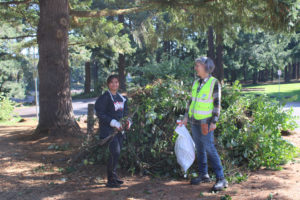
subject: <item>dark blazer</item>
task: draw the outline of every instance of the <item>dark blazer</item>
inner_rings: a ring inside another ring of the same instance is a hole
[[[124,106],[124,108],[121,112],[121,110],[115,111],[114,103],[108,91],[107,91],[99,97],[96,101],[95,106],[96,114],[99,119],[100,138],[104,138],[113,133],[114,128],[110,126],[110,122],[114,119],[118,121],[123,117],[127,116],[128,114],[128,109],[127,104],[128,100],[127,97],[123,97],[126,99]],[[118,93],[116,99],[114,100],[120,101],[124,101]]]

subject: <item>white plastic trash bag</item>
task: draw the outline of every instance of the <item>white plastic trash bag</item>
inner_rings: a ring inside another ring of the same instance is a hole
[[[177,159],[177,161],[181,167],[184,173],[184,177],[186,177],[187,170],[189,169],[189,168],[193,163],[195,159],[195,145],[193,140],[189,132],[185,126],[183,125],[181,126],[177,126],[175,130],[175,131],[178,135],[178,136],[175,143],[175,152]]]

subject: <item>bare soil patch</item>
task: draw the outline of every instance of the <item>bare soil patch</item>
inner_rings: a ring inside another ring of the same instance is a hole
[[[271,199],[286,200],[300,200],[300,159],[298,158],[291,162],[283,166],[283,170],[277,171],[262,169],[252,173],[246,182],[238,184],[231,184],[228,189],[217,194],[208,192],[214,183],[207,183],[196,186],[190,185],[188,180],[182,179],[183,180],[162,179],[138,176],[131,176],[124,171],[121,174],[125,182],[123,187],[115,189],[106,188],[105,166],[99,164],[83,166],[74,171],[66,165],[66,161],[72,153],[76,152],[81,143],[81,139],[73,137],[65,137],[58,139],[45,136],[38,139],[34,139],[30,136],[36,126],[36,122],[29,120],[25,121],[14,126],[0,126],[0,199],[13,199],[28,199],[32,200],[39,199],[43,200],[62,199],[84,199],[82,200],[103,199],[107,200],[114,199],[129,199],[133,200],[138,199],[167,199],[174,200],[178,199],[187,200],[193,199],[210,200],[219,199],[227,194],[234,199],[241,200],[245,199],[250,200],[256,199],[261,200]],[[298,133],[288,136],[283,136],[288,140],[300,147],[300,133]],[[86,128],[84,123],[80,123],[82,129]]]

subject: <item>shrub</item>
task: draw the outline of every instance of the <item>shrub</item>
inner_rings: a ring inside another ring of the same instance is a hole
[[[236,82],[233,87],[227,87],[223,88],[223,98],[222,102],[223,108],[216,132],[216,140],[225,170],[229,170],[232,165],[237,167],[244,166],[250,169],[256,169],[262,166],[273,168],[277,168],[282,164],[293,158],[296,154],[296,148],[290,143],[282,138],[280,134],[280,130],[285,129],[293,129],[295,126],[291,112],[284,112],[281,105],[276,100],[271,100],[265,96],[258,97],[252,96],[242,96],[240,92],[241,86]],[[168,80],[158,80],[139,89],[130,95],[130,108],[133,110],[138,109],[137,113],[133,119],[134,123],[131,130],[127,135],[126,143],[123,148],[121,159],[122,167],[128,168],[131,173],[139,172],[143,174],[162,175],[179,175],[181,170],[177,163],[174,151],[174,130],[176,126],[176,119],[185,112],[185,108],[189,98],[190,93],[189,89],[181,82],[168,76]],[[97,161],[107,159],[108,150],[98,149]]]
[[[279,168],[281,164],[283,164],[292,159],[297,153],[296,147],[281,137],[281,130],[293,129],[296,127],[296,123],[292,114],[292,110],[286,111],[283,110],[283,106],[277,101],[271,99],[265,95],[258,96],[250,95],[241,96],[240,91],[240,86],[236,83],[232,88],[224,90],[223,103],[225,108],[221,111],[221,117],[217,127],[216,133],[220,148],[223,149],[223,157],[231,161],[231,164],[239,166],[245,165],[251,169],[256,169],[262,166],[270,168]]]
[[[13,118],[13,111],[14,107],[12,102],[6,97],[0,95],[0,121],[5,121],[9,120]]]

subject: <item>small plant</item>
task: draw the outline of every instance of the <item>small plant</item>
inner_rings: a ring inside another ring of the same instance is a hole
[[[229,195],[227,194],[223,196],[219,199],[222,200],[232,200],[232,197]]]
[[[60,146],[56,144],[51,144],[49,147],[48,145],[48,150],[63,151],[65,151],[69,149],[69,143],[66,143]]]
[[[50,172],[54,172],[53,168],[48,166],[42,165],[40,166],[39,166],[33,169],[33,172],[36,173],[41,173]]]
[[[267,200],[273,200],[273,194],[270,193],[268,196]]]

